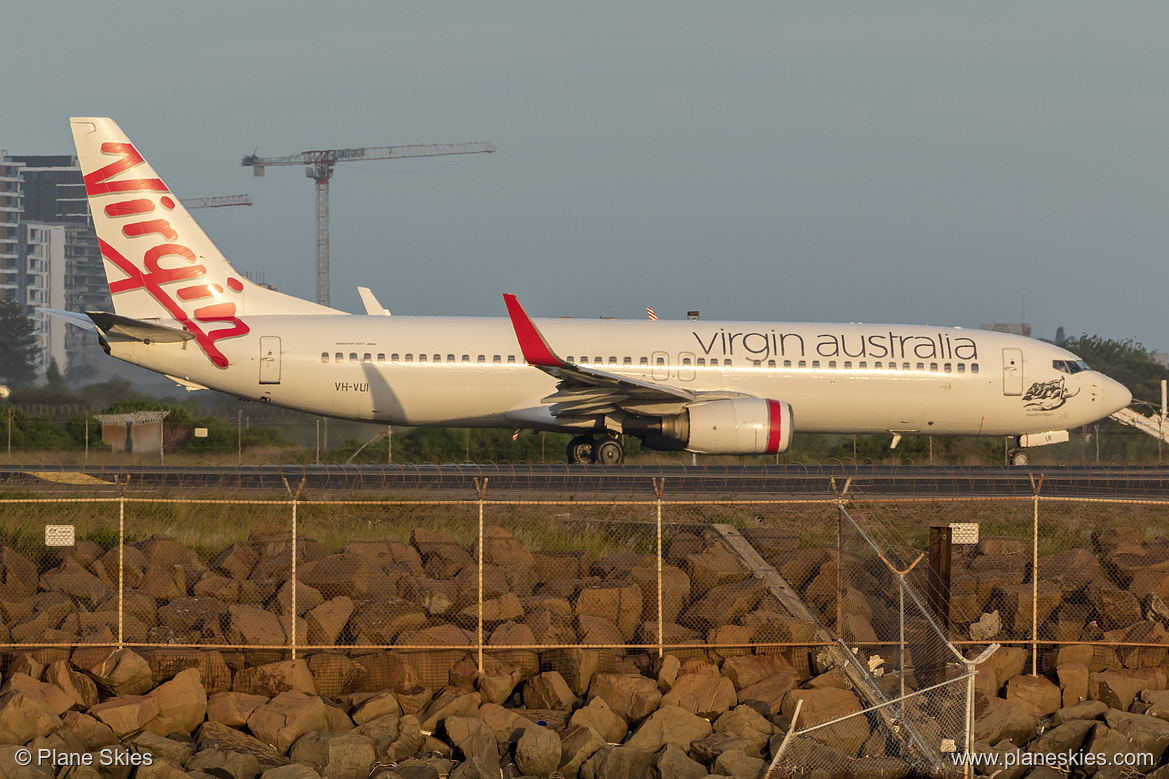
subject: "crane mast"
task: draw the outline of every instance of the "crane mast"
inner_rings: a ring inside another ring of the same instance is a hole
[[[316,237],[316,302],[326,306],[330,306],[329,235],[329,183],[338,162],[444,156],[495,152],[494,144],[486,142],[457,144],[424,144],[306,151],[299,154],[277,157],[244,156],[240,165],[253,168],[253,176],[264,176],[266,166],[286,166],[305,165],[306,176],[315,181]]]

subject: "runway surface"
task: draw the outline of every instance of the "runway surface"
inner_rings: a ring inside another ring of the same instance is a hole
[[[303,479],[305,493],[314,495],[424,493],[431,497],[465,499],[478,497],[477,485],[486,484],[485,498],[654,500],[656,479],[663,487],[663,500],[741,498],[745,499],[831,497],[848,486],[850,495],[899,497],[1030,496],[1039,488],[1043,496],[1131,498],[1145,500],[1169,500],[1169,468],[1153,466],[1131,467],[1046,466],[1027,468],[1010,467],[795,465],[761,466],[625,466],[617,467],[546,465],[246,466],[231,467],[147,466],[73,466],[67,465],[0,466],[0,490],[24,492],[95,492],[107,494],[129,481],[129,490],[137,494],[165,489],[178,494],[212,491],[286,494],[285,481],[295,493]]]

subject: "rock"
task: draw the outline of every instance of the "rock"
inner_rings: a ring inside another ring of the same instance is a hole
[[[127,745],[137,751],[151,754],[156,760],[163,759],[168,760],[179,766],[185,765],[194,752],[194,743],[176,740],[160,736],[145,730],[127,740]]]
[[[766,765],[762,759],[751,757],[739,750],[729,750],[721,753],[716,759],[713,766],[714,773],[727,776],[742,777],[755,777],[761,774]]]
[[[475,564],[470,555],[460,547],[453,535],[444,531],[436,531],[424,528],[416,528],[412,535],[411,544],[420,553],[424,569],[431,578],[440,579],[451,579],[462,569]]]
[[[229,619],[227,634],[229,642],[233,644],[269,647],[279,647],[285,645],[288,639],[280,618],[271,612],[255,606],[233,604],[228,607]]]
[[[333,699],[349,694],[362,687],[366,673],[365,668],[345,654],[329,652],[318,652],[309,656],[306,661],[318,694],[326,698]]]
[[[599,651],[580,648],[551,649],[541,654],[537,669],[541,666],[558,672],[576,696],[586,695],[593,676],[598,671]]]
[[[739,581],[710,588],[703,597],[694,602],[685,612],[678,621],[683,625],[705,633],[718,626],[728,624],[754,609],[768,588],[762,579],[744,579]]]
[[[1053,715],[1053,721],[1056,726],[1075,720],[1092,720],[1099,719],[1109,710],[1106,704],[1099,701],[1082,701],[1062,708]]]
[[[523,729],[529,726],[529,721],[518,715],[512,710],[506,709],[497,704],[484,703],[480,708],[477,714],[477,719],[487,726],[492,733],[501,752],[507,751],[507,746],[517,741]]]
[[[583,765],[579,774],[582,779],[643,779],[651,775],[654,753],[648,750],[620,747],[606,747],[595,752]]]
[[[307,734],[297,739],[288,754],[294,762],[307,765],[323,776],[332,779],[366,779],[370,774],[376,758],[372,739],[353,733],[319,732]]]
[[[420,723],[422,731],[431,732],[436,731],[438,723],[451,716],[473,716],[477,713],[481,700],[477,693],[469,693],[456,687],[449,687],[442,690],[430,703],[420,717]]]
[[[721,715],[714,723],[714,732],[725,733],[750,743],[752,748],[746,751],[748,755],[754,757],[763,757],[773,731],[772,723],[750,706],[740,705]]]
[[[593,679],[588,696],[590,701],[598,697],[605,700],[612,712],[629,722],[636,722],[647,716],[658,707],[662,697],[655,680],[635,674],[596,674]]]
[[[0,744],[23,745],[39,737],[45,737],[61,729],[63,725],[61,718],[40,698],[20,690],[11,690],[0,695]]]
[[[1046,581],[1040,581],[1036,586],[1030,583],[1006,584],[996,587],[992,594],[992,603],[997,604],[1001,617],[1003,627],[1010,633],[1020,634],[1031,632],[1032,624],[1033,601],[1036,605],[1034,609],[1038,624],[1042,625],[1060,605],[1062,601],[1062,593],[1056,585]]]
[[[218,747],[212,747],[198,751],[188,762],[185,767],[190,772],[200,772],[204,775],[234,779],[253,779],[260,775],[261,769],[258,758],[253,754],[228,750]]]
[[[661,572],[661,596],[662,618],[663,622],[675,622],[685,606],[690,600],[690,578],[682,569],[664,563]],[[658,609],[658,572],[655,558],[650,557],[648,562],[639,564],[629,572],[629,579],[640,587],[643,601],[642,613],[645,618],[656,621]]]
[[[326,602],[309,611],[306,615],[307,635],[307,644],[330,646],[334,645],[347,624],[354,611],[353,601],[347,596],[342,595]]]
[[[549,671],[533,677],[523,684],[523,699],[526,707],[536,709],[572,710],[577,702],[577,697],[569,687],[562,675],[556,671]]]
[[[515,756],[516,766],[525,776],[548,776],[560,766],[562,751],[560,738],[553,730],[535,725],[526,729],[517,743]]]
[[[1105,715],[1105,721],[1112,730],[1127,738],[1132,742],[1131,751],[1152,754],[1153,758],[1152,765],[1158,765],[1169,744],[1169,723],[1154,716],[1110,710]]]
[[[1026,711],[1037,718],[1054,713],[1061,708],[1060,688],[1042,676],[1018,676],[1008,682],[1006,692],[1006,699],[1022,705]]]
[[[709,721],[677,706],[664,704],[651,714],[626,741],[623,746],[649,750],[655,752],[667,743],[674,743],[688,751],[692,742],[710,734],[712,729]]]
[[[1072,720],[1046,731],[1029,744],[1027,749],[1031,752],[1060,753],[1074,752],[1078,751],[1087,735],[1096,724],[1095,720]]]
[[[129,649],[112,650],[93,665],[80,669],[94,681],[99,689],[111,696],[139,695],[148,691],[154,687],[149,665],[141,656]]]
[[[208,699],[206,717],[208,721],[216,721],[233,728],[241,728],[246,725],[248,717],[258,708],[268,702],[269,698],[265,696],[233,692],[216,693]]]
[[[638,626],[642,622],[643,596],[640,587],[636,584],[619,585],[603,583],[589,586],[581,590],[575,605],[575,613],[578,619],[583,615],[599,617],[613,621],[619,630],[624,643],[630,641],[634,636]]]
[[[89,750],[98,750],[103,747],[117,744],[119,740],[110,727],[90,715],[75,711],[71,711],[63,715],[61,720],[65,729],[78,736]],[[1,712],[0,713],[0,723],[4,720]]]
[[[593,697],[588,704],[574,712],[569,723],[574,726],[587,726],[597,733],[606,743],[620,743],[626,738],[628,727],[624,718],[613,711],[603,697]]]
[[[580,768],[586,760],[606,745],[605,741],[593,728],[586,725],[570,725],[561,735],[561,764],[558,770],[565,779],[573,779],[578,775]]]
[[[200,750],[217,749],[255,756],[262,769],[286,765],[289,759],[269,745],[252,736],[243,733],[218,722],[207,721],[197,730],[196,739]]]
[[[990,641],[998,635],[1002,628],[1002,623],[999,611],[995,610],[988,613],[983,613],[979,620],[969,625],[969,631],[971,640],[976,641]]]
[[[146,729],[160,736],[166,736],[175,732],[194,732],[206,717],[208,700],[197,669],[191,668],[180,673],[170,680],[158,686],[145,696],[155,701],[159,714],[145,725]]]
[[[683,568],[689,574],[691,582],[691,593],[694,598],[700,598],[715,587],[748,578],[747,573],[738,561],[737,557],[720,544],[713,544],[703,552],[687,555]]]
[[[668,743],[655,754],[653,760],[653,779],[705,779],[708,775],[706,768],[701,764],[688,757],[686,748],[675,743]]]
[[[1088,693],[1089,672],[1087,667],[1080,663],[1065,663],[1057,666],[1057,675],[1061,692],[1061,702],[1063,707],[1072,706],[1087,699]]]
[[[0,689],[0,694],[15,690],[20,690],[38,698],[50,708],[56,716],[60,716],[78,705],[75,700],[54,684],[38,681],[23,673],[13,673]]]
[[[782,704],[788,693],[796,688],[796,680],[787,674],[779,673],[771,677],[742,689],[738,693],[738,703],[744,704],[767,711],[773,716],[780,711]]]
[[[11,594],[20,599],[30,599],[38,590],[39,579],[37,566],[9,546],[5,546],[0,552],[0,585],[8,589]]]
[[[389,716],[400,718],[403,713],[396,693],[391,690],[388,690],[369,696],[352,708],[350,715],[354,723],[359,726],[378,718]]]
[[[1036,734],[1036,719],[1023,705],[1011,702],[996,697],[988,699],[986,708],[976,719],[974,725],[974,739],[985,742],[992,746],[1005,739],[1015,744],[1024,744],[1032,740]]]
[[[362,655],[353,659],[366,670],[363,689],[376,691],[388,689],[392,689],[399,692],[419,686],[420,677],[413,663],[400,654],[387,651],[369,655]]]
[[[803,700],[799,722],[800,728],[808,728],[862,710],[861,704],[852,692],[832,688],[816,690],[793,690],[787,694],[782,705],[782,713],[790,719],[794,712],[797,700]],[[866,720],[862,717],[855,717],[814,731],[810,734],[812,738],[840,749],[850,755],[855,755],[870,736],[870,731]]]
[[[247,725],[257,739],[272,746],[280,753],[286,754],[295,740],[306,733],[323,730],[326,724],[325,705],[320,698],[295,691],[286,691],[277,695],[267,703],[259,707],[249,716]]]
[[[1088,597],[1105,631],[1128,627],[1142,619],[1141,608],[1137,597],[1129,591],[1120,589],[1106,580],[1100,579],[1092,582],[1088,589]]]
[[[54,685],[73,701],[77,708],[86,709],[98,703],[98,694],[96,685],[93,680],[73,669],[64,661],[53,661],[46,670],[44,674],[45,681]]]
[[[110,727],[117,736],[121,738],[144,727],[160,713],[157,702],[148,696],[138,695],[124,695],[112,698],[89,709],[89,714]]]
[[[450,716],[445,719],[444,724],[448,740],[456,755],[460,755],[464,761],[479,756],[499,761],[499,743],[488,724],[477,717]]]
[[[320,779],[320,774],[313,770],[307,766],[299,764],[289,764],[289,765],[266,769],[260,776],[260,779]]]
[[[742,655],[744,656],[731,657],[724,661],[721,670],[723,675],[732,681],[736,690],[740,690],[776,676],[782,674],[792,679],[794,685],[796,674],[794,667],[781,655]]]
[[[1137,695],[1146,688],[1165,689],[1165,674],[1156,669],[1144,669],[1142,670],[1124,670],[1106,671],[1089,675],[1089,698],[1103,702],[1111,708],[1126,711],[1130,708]]]
[[[299,659],[276,662],[240,670],[235,676],[232,691],[258,695],[263,695],[270,698],[287,691],[295,691],[314,696],[317,694],[315,683],[305,660]]]
[[[660,701],[663,706],[673,705],[709,720],[713,720],[738,704],[738,698],[733,684],[730,679],[720,676],[709,676],[705,674],[687,674],[680,677]]]

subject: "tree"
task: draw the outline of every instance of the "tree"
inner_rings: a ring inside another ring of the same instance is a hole
[[[22,307],[15,301],[3,298],[0,302],[0,383],[12,386],[30,385],[35,379],[35,325],[32,319],[23,312]]]
[[[1160,408],[1160,381],[1169,378],[1169,369],[1153,360],[1142,344],[1131,338],[1121,341],[1085,334],[1080,337],[1065,340],[1059,345],[1077,355],[1092,368],[1122,383],[1133,393],[1134,399],[1146,401]]]

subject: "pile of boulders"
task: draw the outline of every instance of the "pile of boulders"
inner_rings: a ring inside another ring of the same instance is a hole
[[[757,776],[774,755],[799,701],[801,729],[861,711],[865,706],[830,653],[799,645],[817,642],[816,625],[787,611],[719,540],[682,532],[670,538],[661,569],[660,617],[657,557],[622,551],[593,561],[586,553],[529,550],[502,527],[488,527],[482,541],[463,548],[449,532],[417,527],[408,542],[385,538],[353,540],[338,552],[310,538],[290,533],[260,526],[246,540],[205,556],[161,535],[111,550],[83,540],[46,571],[8,547],[0,551],[0,643],[29,645],[7,655],[0,710],[0,776],[54,776],[47,764],[13,770],[16,751],[122,760],[101,776],[333,777],[530,776],[594,777]],[[1064,743],[1111,745],[1124,738],[1134,750],[1169,712],[1164,647],[1124,648],[1079,645],[1042,653],[1044,675],[1028,676],[1030,651],[1006,646],[984,663],[978,678],[976,736],[986,749],[1039,749]],[[1169,549],[1111,531],[1098,534],[1094,547],[1039,559],[1041,630],[1155,644],[1163,637]],[[800,548],[796,532],[755,528],[743,534],[798,592],[817,618],[855,642],[895,637],[897,593],[873,559],[864,560],[826,548]],[[958,630],[990,632],[987,641],[1029,635],[1030,549],[989,537],[954,565],[954,615]],[[792,741],[782,765],[818,766],[827,775],[904,777],[910,769],[905,748],[877,718],[860,715]],[[899,658],[885,646],[863,659],[895,670]],[[97,766],[72,765],[60,775],[97,776]],[[119,625],[128,648],[116,649]]]

